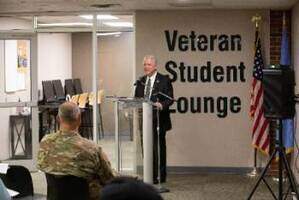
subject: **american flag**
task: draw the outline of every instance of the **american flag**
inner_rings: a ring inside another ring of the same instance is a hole
[[[258,31],[256,32],[255,53],[254,60],[253,75],[252,88],[251,93],[251,97],[250,114],[253,119],[252,140],[252,145],[256,148],[269,155],[270,139],[268,132],[269,126],[269,121],[264,117],[263,102],[263,89],[261,81],[263,77],[263,73],[262,70],[264,67],[261,51],[261,44]]]

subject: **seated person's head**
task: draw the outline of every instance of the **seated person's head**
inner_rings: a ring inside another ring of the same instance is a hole
[[[109,183],[101,190],[101,195],[100,193],[101,200],[163,200],[163,199],[154,187],[148,184],[134,178],[128,177],[118,177],[114,179]]]
[[[66,102],[61,105],[60,106],[58,112],[58,119],[60,123],[60,129],[62,130],[66,129],[67,130],[75,130],[79,127],[81,122],[80,109],[75,103],[70,102]]]

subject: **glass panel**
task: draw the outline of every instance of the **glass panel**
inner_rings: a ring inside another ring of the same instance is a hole
[[[120,115],[120,163],[120,167],[122,174],[126,174],[131,175],[134,173],[135,166],[134,165],[135,161],[134,148],[134,143],[136,138],[133,137],[133,110],[131,109],[123,109]]]
[[[1,132],[0,137],[1,145],[0,160],[21,159],[32,159],[32,142],[31,119],[31,107],[11,107],[9,108],[0,108],[0,114],[1,112],[0,118]]]
[[[0,90],[0,103],[15,102],[29,102],[31,98],[31,83],[30,72],[31,66],[30,53],[30,40],[26,40],[18,39],[19,40],[11,39],[7,39],[3,40],[0,40],[0,79],[1,83]]]
[[[132,97],[133,85],[134,48],[133,19],[133,15],[98,15],[98,46],[99,56],[98,60],[99,64],[98,79],[99,88],[104,91],[105,96],[109,96],[113,95],[127,97]],[[120,151],[120,169],[122,174],[135,174],[136,170],[136,145],[137,139],[133,134],[133,108],[126,109],[120,109],[119,114]],[[108,156],[113,163],[113,167],[116,168],[116,155],[115,132],[115,127],[114,104],[111,100],[105,99],[101,105],[104,128],[104,139],[100,140],[106,152],[112,156]],[[109,24],[113,22],[126,22],[125,26]],[[110,147],[105,148],[105,144],[109,143]],[[92,21],[90,15],[88,20]]]
[[[143,154],[142,129],[142,110],[141,108],[139,109],[134,109],[133,115],[134,119],[133,123],[136,128],[134,132],[135,144],[135,165],[136,169],[135,173],[140,177],[143,177]]]
[[[141,146],[141,139],[140,135],[135,137],[133,128],[134,114],[135,108],[129,107],[131,108],[124,108],[120,107],[119,112],[119,130],[120,150],[119,154],[120,170],[121,174],[132,175],[136,175],[137,166],[136,164],[137,159],[139,159],[139,163],[142,163]],[[117,163],[118,161],[116,155],[117,147],[115,139],[115,130],[114,126],[109,129],[105,129],[104,136],[99,142],[103,149],[103,150],[107,155],[114,169],[117,169]],[[111,101],[109,104],[113,104]],[[140,169],[140,164],[138,164],[138,165]],[[111,123],[114,125],[116,123]]]
[[[115,169],[117,168],[116,155],[115,131],[115,123],[114,106],[114,102],[107,100],[106,102],[106,100],[99,104],[101,110],[100,115],[101,118],[98,120],[102,120],[103,130],[103,132],[101,132],[101,136],[99,142],[99,144],[107,155],[107,156],[110,161],[113,168]]]

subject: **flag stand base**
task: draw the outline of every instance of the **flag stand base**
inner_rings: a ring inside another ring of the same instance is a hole
[[[157,191],[160,193],[167,193],[171,191],[169,189],[164,187],[159,183],[158,188],[157,186]]]
[[[273,152],[270,158],[257,181],[249,196],[246,200],[250,200],[258,187],[261,181],[263,181],[269,190],[272,195],[274,199],[282,200],[286,198],[289,194],[289,188],[287,193],[284,195],[286,195],[284,198],[283,191],[283,165],[284,165],[288,179],[290,183],[291,194],[297,198],[298,200],[299,198],[298,191],[296,185],[295,179],[289,164],[285,153],[285,149],[283,146],[282,139],[283,141],[282,134],[282,119],[277,119],[277,125],[279,129],[279,134],[278,145],[277,143],[275,149]],[[278,199],[264,177],[272,161],[272,160],[276,159],[276,155],[278,155],[279,161],[278,170],[279,175],[278,177],[279,181]]]
[[[258,175],[258,171],[256,167],[255,166],[251,172],[247,174],[248,177],[252,177],[253,178],[257,176]]]

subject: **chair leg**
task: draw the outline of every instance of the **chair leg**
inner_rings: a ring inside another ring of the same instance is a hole
[[[100,138],[104,138],[104,130],[102,116],[101,108],[101,104],[99,104],[98,108],[99,106],[99,112],[100,126],[100,130],[99,128],[100,132]]]

